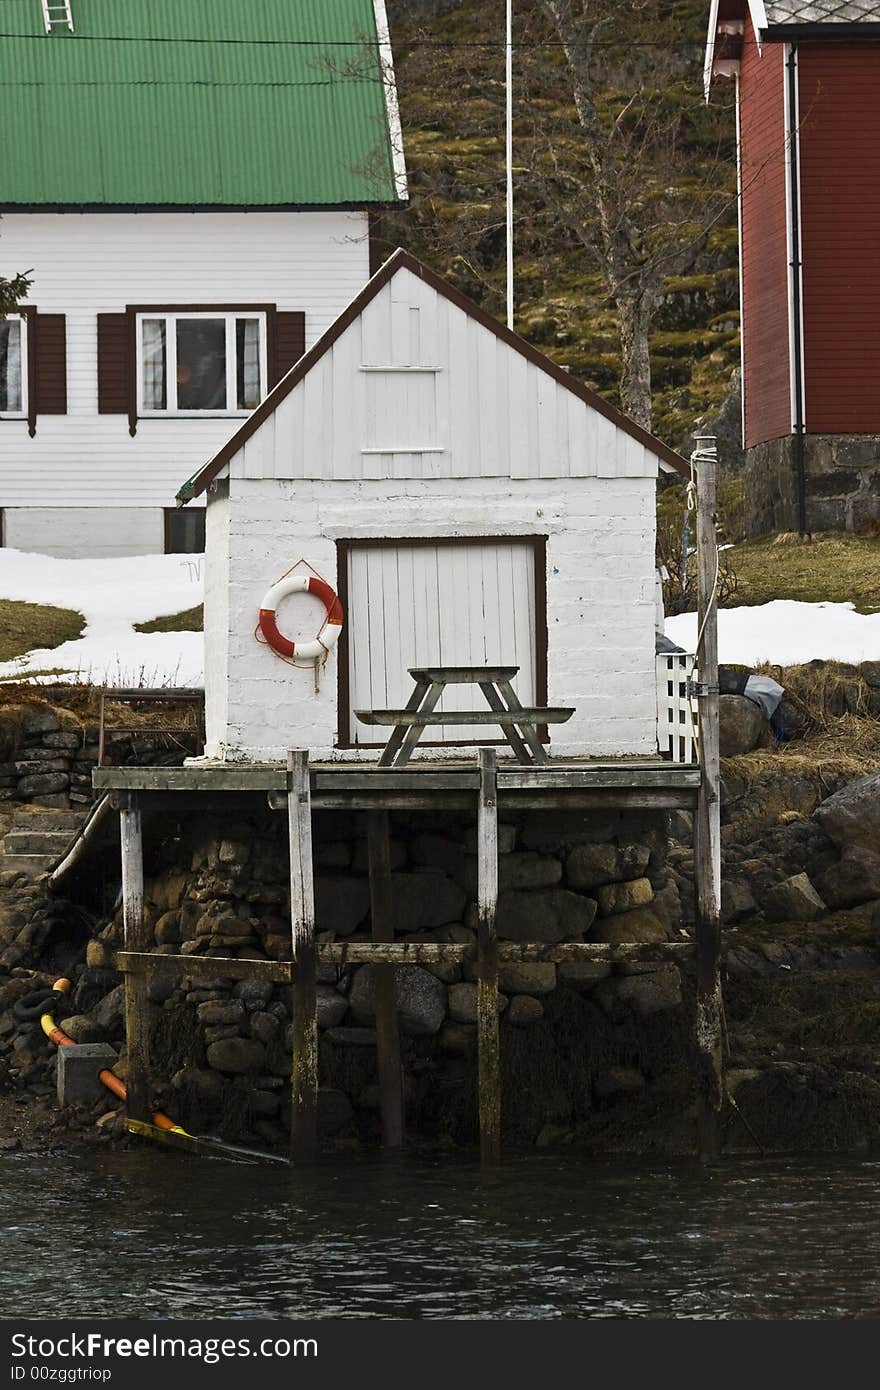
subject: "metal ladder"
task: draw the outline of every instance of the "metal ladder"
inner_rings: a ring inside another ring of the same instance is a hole
[[[74,32],[74,26],[70,0],[41,0],[45,29],[48,34],[54,27],[66,27],[70,32]]]

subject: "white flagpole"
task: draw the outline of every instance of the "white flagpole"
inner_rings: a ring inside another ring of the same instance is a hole
[[[507,288],[507,327],[513,330],[514,322],[513,189],[513,113],[512,62],[513,52],[512,29],[512,0],[506,0],[506,246],[507,268],[506,272]]]

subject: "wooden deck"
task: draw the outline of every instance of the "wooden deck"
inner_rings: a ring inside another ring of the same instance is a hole
[[[497,772],[497,795],[507,809],[591,809],[611,806],[636,809],[691,808],[696,804],[701,779],[700,768],[648,757],[614,760],[553,761],[537,768],[499,761]],[[309,774],[312,810],[473,810],[480,790],[480,770],[475,762],[445,763],[425,761],[400,770],[350,762],[311,764]],[[139,793],[150,801],[155,798],[188,794],[263,793],[278,810],[287,809],[287,769],[281,764],[231,764],[206,762],[184,767],[132,767],[96,769],[92,776],[96,792]]]

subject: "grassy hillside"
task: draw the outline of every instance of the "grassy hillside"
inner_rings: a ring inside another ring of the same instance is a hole
[[[729,103],[706,109],[700,79],[707,6],[700,0],[672,6],[646,2],[615,9],[611,40],[600,54],[603,116],[626,115],[627,104],[637,91],[677,125],[675,166],[645,170],[645,198],[660,198],[672,181],[712,186],[720,193],[721,211],[696,264],[686,276],[669,277],[651,337],[655,433],[676,446],[689,434],[695,418],[718,407],[726,395],[739,352],[733,113]],[[411,195],[410,210],[387,221],[382,231],[388,243],[406,245],[500,318],[504,312],[503,5],[488,7],[483,0],[391,0],[390,11]],[[517,329],[583,380],[616,402],[620,355],[614,314],[595,264],[542,202],[535,170],[546,125],[573,110],[567,70],[560,54],[534,42],[542,32],[539,0],[516,0],[516,37],[525,43],[516,55],[515,88],[516,267]],[[587,178],[582,146],[573,138],[560,144],[558,156],[572,177]]]

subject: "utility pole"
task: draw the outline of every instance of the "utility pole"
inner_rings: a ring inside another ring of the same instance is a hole
[[[702,774],[695,829],[696,947],[697,973],[696,1028],[699,1074],[699,1152],[704,1161],[719,1155],[721,1118],[724,1095],[722,1042],[723,1028],[721,981],[721,875],[719,703],[717,596],[719,564],[716,524],[717,450],[715,436],[697,435],[691,462],[696,477],[697,499],[698,631],[696,658],[698,676],[699,742]]]
[[[507,327],[512,330],[514,325],[514,276],[513,221],[513,75],[512,0],[506,0],[506,279],[507,301]]]

